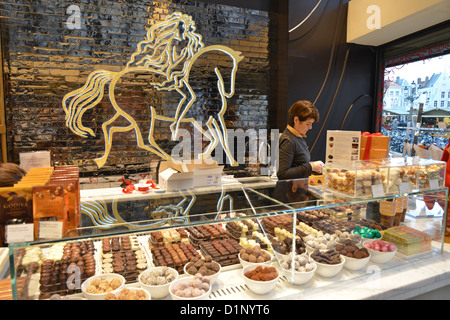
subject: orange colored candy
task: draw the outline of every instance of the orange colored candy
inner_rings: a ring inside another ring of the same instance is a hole
[[[256,281],[268,281],[276,279],[278,276],[278,274],[275,267],[265,267],[259,266],[254,269],[254,270],[246,272],[244,275],[249,278]]]

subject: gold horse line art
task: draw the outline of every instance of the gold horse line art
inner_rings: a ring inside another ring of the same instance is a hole
[[[103,156],[95,160],[99,168],[105,164],[112,146],[112,138],[114,133],[135,130],[137,143],[140,148],[151,152],[166,160],[172,160],[172,157],[159,147],[154,138],[155,120],[170,122],[171,137],[173,141],[177,140],[180,123],[190,123],[206,137],[210,142],[199,158],[207,159],[220,142],[231,165],[237,165],[229,147],[224,115],[227,109],[227,100],[235,94],[235,88],[236,74],[239,62],[244,58],[241,53],[223,45],[204,46],[201,35],[195,32],[196,28],[194,23],[189,15],[176,12],[167,17],[165,21],[156,23],[148,30],[146,39],[137,44],[138,49],[132,56],[125,69],[119,72],[115,72],[104,70],[96,70],[90,74],[84,86],[65,95],[62,102],[63,107],[66,114],[66,125],[73,132],[82,137],[95,136],[93,130],[84,126],[82,122],[83,113],[101,103],[105,90],[105,86],[109,83],[107,92],[111,103],[116,112],[114,116],[102,124],[102,130],[105,140],[105,150]],[[146,144],[140,128],[135,119],[117,103],[114,92],[118,81],[126,74],[134,72],[148,72],[162,77],[163,81],[150,83],[159,91],[177,91],[181,96],[175,114],[171,116],[158,115],[155,108],[151,105],[150,112],[150,129]],[[230,84],[228,92],[225,87],[224,79],[219,67],[214,68],[217,79],[217,86],[222,104],[220,110],[215,117],[210,115],[206,123],[206,129],[194,118],[185,118],[186,114],[197,99],[194,91],[189,82],[191,69],[195,62],[203,55],[209,52],[225,53],[233,60],[233,66],[230,76]],[[113,123],[121,117],[125,118],[129,122],[128,126],[118,126]],[[187,41],[187,45],[180,50],[175,42],[182,43]],[[141,54],[145,54],[141,60],[137,59]],[[152,55],[146,52],[153,50]]]

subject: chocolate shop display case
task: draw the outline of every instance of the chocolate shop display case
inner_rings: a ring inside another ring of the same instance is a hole
[[[332,192],[339,193],[344,196],[358,198],[362,197],[367,198],[386,194],[393,195],[400,193],[406,193],[416,190],[426,190],[440,188],[444,187],[446,162],[440,161],[423,159],[416,157],[401,157],[397,158],[389,158],[377,160],[366,160],[354,161],[350,164],[344,163],[327,163],[324,170],[325,176],[325,187]]]
[[[336,284],[344,286],[350,281],[367,276],[369,270],[396,270],[415,261],[424,261],[443,254],[445,226],[444,208],[447,204],[447,188],[417,190],[407,193],[360,199],[347,199],[326,190],[320,185],[309,186],[308,179],[277,181],[262,177],[244,179],[223,180],[221,186],[198,188],[167,192],[153,191],[124,194],[120,188],[86,190],[81,192],[81,227],[61,239],[9,245],[13,299],[96,299],[128,297],[140,291],[150,293],[151,299],[201,298],[214,300],[229,299],[292,299],[305,292],[325,289]],[[202,277],[189,276],[197,273],[209,277],[209,284],[199,283]],[[25,278],[23,289],[18,290],[17,283],[19,278]],[[183,281],[185,290],[181,290],[177,283]],[[119,285],[113,286],[113,278],[118,278]],[[419,211],[418,203],[427,203]],[[203,287],[194,287],[194,279]]]

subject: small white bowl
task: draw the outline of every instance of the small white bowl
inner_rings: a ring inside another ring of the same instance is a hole
[[[202,295],[194,297],[182,297],[175,294],[174,295],[173,289],[176,285],[182,282],[192,280],[192,277],[183,277],[185,278],[180,278],[172,282],[169,287],[169,292],[173,300],[207,300],[211,292],[212,285],[210,283],[209,289],[207,292]]]
[[[238,255],[238,257],[239,259],[242,267],[244,268],[248,266],[254,265],[258,265],[262,264],[269,265],[271,264],[274,256],[273,255],[273,254],[266,250],[262,249],[260,250],[266,252],[270,255],[270,259],[268,261],[264,262],[257,262],[253,263],[242,259],[241,256],[240,252]]]
[[[210,284],[212,285],[216,282],[218,278],[220,273],[221,273],[222,269],[220,264],[214,261],[211,261],[214,263],[218,265],[219,267],[219,271],[214,274],[209,276],[210,280]],[[189,274],[187,271],[186,267],[189,263],[185,265],[183,269],[185,274],[189,276],[194,276],[196,275]]]
[[[265,267],[269,267],[265,264],[253,264],[247,266],[242,269],[242,276],[246,284],[252,292],[256,293],[257,294],[264,294],[268,293],[275,288],[276,285],[280,276],[278,270],[277,272],[278,276],[275,279],[267,281],[259,281],[253,280],[244,275],[246,272],[251,271],[255,269],[259,266]]]
[[[341,263],[337,264],[330,264],[320,263],[316,261],[313,259],[317,266],[317,274],[318,274],[324,277],[332,277],[338,274],[342,269],[344,265],[345,261],[345,260],[342,255],[340,255]]]
[[[369,261],[371,256],[369,251],[369,256],[364,258],[359,258],[348,257],[344,255],[341,256],[343,256],[345,260],[344,267],[347,269],[355,271],[364,268]]]
[[[152,298],[155,299],[160,299],[166,297],[169,293],[169,287],[172,282],[178,279],[179,275],[179,274],[176,269],[171,268],[167,267],[172,273],[175,277],[173,281],[166,284],[160,285],[153,285],[145,284],[142,280],[141,278],[143,274],[156,270],[159,270],[165,267],[153,267],[155,268],[151,268],[147,269],[140,274],[138,278],[139,283],[142,288],[149,292]]]
[[[397,247],[396,246],[394,251],[384,252],[375,250],[368,248],[367,248],[371,256],[371,261],[375,262],[376,263],[381,264],[389,262],[395,255],[397,251]],[[366,243],[365,241],[363,244]]]
[[[313,277],[316,272],[317,268],[317,264],[314,260],[314,269],[310,271],[300,272],[294,270],[294,271],[282,268],[287,279],[290,280],[292,279],[292,283],[297,285],[307,283]]]
[[[151,300],[151,294],[146,290],[142,288],[130,287],[124,287],[118,290],[115,290],[110,293],[114,294],[117,298],[121,292],[125,289],[127,289],[131,291],[135,292],[139,290],[145,293],[146,299],[144,300]]]
[[[116,278],[117,279],[121,280],[122,284],[117,288],[113,291],[122,289],[124,287],[125,283],[125,278],[122,276],[118,274],[112,273],[108,273],[110,274],[104,274],[93,276],[87,279],[82,283],[81,288],[83,294],[87,299],[92,300],[103,300],[107,293],[101,293],[95,294],[86,292],[86,290],[90,284],[94,279],[106,280],[110,281]]]

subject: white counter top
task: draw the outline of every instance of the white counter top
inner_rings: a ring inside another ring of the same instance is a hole
[[[112,200],[125,200],[129,201],[133,200],[152,199],[175,197],[179,195],[181,191],[175,191],[155,190],[151,189],[147,192],[134,191],[131,193],[127,194],[123,192],[123,188],[119,187],[110,187],[106,188],[84,189],[80,190],[80,196],[82,201],[93,200],[101,200],[105,201]],[[268,177],[248,177],[246,178],[222,178],[222,182],[221,186],[212,186],[198,187],[191,189],[196,195],[209,194],[215,192],[221,192],[223,187],[229,190],[237,190],[241,189],[243,185],[250,186],[255,189],[267,187],[272,187],[276,184],[276,180],[273,180]]]

